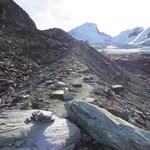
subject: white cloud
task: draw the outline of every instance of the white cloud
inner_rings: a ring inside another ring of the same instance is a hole
[[[31,17],[35,22],[38,28],[43,29],[54,27],[58,27],[63,29],[67,31],[85,22],[90,22],[97,23],[99,27],[100,31],[104,31],[108,34],[116,34],[125,29],[132,28],[132,27],[141,26],[146,27],[150,26],[149,16],[150,12],[149,5],[149,0],[30,0],[27,4],[27,0],[14,0],[29,13]]]

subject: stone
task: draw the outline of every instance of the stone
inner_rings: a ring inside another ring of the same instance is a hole
[[[111,88],[106,87],[104,90],[104,91],[107,95],[112,96],[114,95],[114,93]]]
[[[114,89],[123,89],[123,87],[124,86],[120,85],[116,84],[118,85],[111,85],[111,88]]]
[[[95,88],[93,91],[94,94],[97,95],[103,95],[103,92],[101,88]]]
[[[94,102],[96,100],[93,98],[88,97],[90,98],[85,98],[85,101],[91,103],[89,102]]]
[[[79,128],[75,125],[66,119],[60,118],[53,116],[54,122],[50,123],[44,122],[39,122],[34,120],[30,120],[30,116],[36,111],[34,110],[21,110],[23,111],[15,110],[11,110],[9,111],[4,111],[0,113],[0,149],[3,150],[34,150],[32,149],[39,150],[73,150],[75,146],[79,141],[81,137]],[[47,112],[42,110],[39,111],[43,113],[43,114],[47,114]]]
[[[73,70],[71,67],[70,69],[66,69],[67,72],[72,72]]]
[[[91,76],[87,76],[89,77],[85,77],[83,78],[84,82],[89,83],[93,82],[93,79],[95,79]]]
[[[65,87],[64,90],[66,92],[70,91],[69,90],[69,88]]]
[[[13,80],[1,79],[0,80],[0,86],[1,84],[0,89],[0,96],[2,93],[6,93],[10,95],[14,93],[14,88],[16,85]]]
[[[73,84],[72,82],[72,86],[76,88],[81,88],[82,86],[82,84],[78,82],[74,82]]]
[[[124,120],[113,115],[106,110],[107,109],[100,108],[94,105],[81,101],[73,101],[71,102],[66,104],[66,108],[68,116],[80,127],[89,135],[101,145],[102,145],[107,148],[109,148],[115,150],[150,150],[150,132],[148,131],[143,130],[129,123]]]
[[[27,99],[25,98],[30,98],[30,95],[28,94],[24,95],[22,95],[22,98]]]
[[[55,81],[53,80],[48,80],[44,83],[47,85],[50,85],[55,83]]]
[[[13,80],[1,79],[0,78],[0,83],[5,85],[8,84],[6,85],[13,84],[14,84],[14,81]]]
[[[117,94],[118,94],[124,90],[124,87],[121,85],[115,84],[117,85],[111,85],[111,90],[115,92]]]
[[[52,92],[52,94],[50,96],[51,98],[56,99],[63,99],[64,98],[64,94],[65,94],[64,90],[59,90]]]
[[[56,87],[58,88],[62,88],[67,86],[67,84],[63,82],[58,81],[57,83],[56,81]]]
[[[31,107],[34,109],[42,109],[44,107],[44,103],[34,100],[31,102]]]
[[[30,117],[32,120],[44,122],[53,122],[54,120],[53,118],[52,120],[53,114],[54,113],[47,111],[42,111],[44,112],[38,111],[34,111],[36,112],[33,112],[31,117]]]
[[[47,83],[46,86],[43,82],[42,84],[39,84],[36,89],[37,91],[37,92],[41,93],[42,92],[47,92],[48,90],[47,85],[48,87]]]
[[[17,104],[17,108],[22,109],[20,110],[25,110],[29,108],[29,102],[25,102],[23,103],[19,103]]]
[[[63,101],[69,101],[73,100],[73,95],[69,93],[65,95],[64,94]]]

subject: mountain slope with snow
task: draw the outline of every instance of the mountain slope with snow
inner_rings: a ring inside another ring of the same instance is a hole
[[[124,45],[128,44],[136,38],[144,29],[141,27],[137,27],[129,30],[126,30],[122,32],[118,35],[114,37],[113,36],[112,43],[114,43],[115,45],[119,44]]]
[[[146,29],[137,36],[131,43],[132,44],[147,44],[145,45],[149,44],[150,46],[150,27]]]
[[[99,31],[97,25],[92,23],[86,23],[78,27],[73,29],[70,31],[69,32],[70,35],[79,40],[80,40],[84,41],[88,43],[92,46],[96,48],[101,48],[106,46],[110,44],[111,42],[112,37],[104,33]]]
[[[71,36],[78,40],[87,42],[90,45],[97,49],[106,48],[106,47],[111,45],[122,48],[133,48],[139,46],[145,45],[146,46],[150,46],[150,26],[149,28],[145,30],[145,29],[141,27],[137,27],[132,29],[130,29],[123,31],[118,35],[114,37],[111,37],[111,36],[104,33],[105,32],[100,32],[96,24],[90,23],[86,23],[79,26],[77,27],[68,32]]]

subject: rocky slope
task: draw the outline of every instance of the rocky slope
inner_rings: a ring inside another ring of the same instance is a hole
[[[12,1],[14,0],[0,0],[0,14],[1,18],[6,19],[10,21],[11,21],[15,22],[21,26],[21,27],[25,28],[29,29],[28,28],[33,30],[37,28],[36,27],[34,23],[29,17],[29,16],[22,8],[18,7],[18,5],[17,4]]]
[[[42,31],[37,30],[33,22],[23,10],[12,1],[10,0],[8,4],[15,7],[9,8],[0,6],[2,11],[0,18],[0,85],[1,83],[0,92],[0,107],[1,111],[7,109],[11,110],[16,109],[26,110],[33,109],[44,109],[53,111],[57,115],[62,117],[62,116],[66,115],[64,105],[67,101],[84,99],[84,100],[95,104],[106,109],[117,116],[122,118],[135,125],[142,128],[149,129],[150,125],[149,114],[150,114],[149,110],[150,106],[149,100],[150,96],[149,91],[149,86],[146,81],[137,76],[129,70],[125,69],[115,62],[112,61],[108,58],[101,54],[84,42],[77,41],[61,29],[53,29]],[[23,16],[18,15],[14,18],[13,14],[20,12]],[[9,12],[12,8],[15,12],[11,14]],[[10,17],[6,17],[8,13]]]

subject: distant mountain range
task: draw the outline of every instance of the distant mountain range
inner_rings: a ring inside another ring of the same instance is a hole
[[[112,42],[115,44],[122,44],[123,45],[128,44],[134,40],[140,33],[144,31],[145,30],[141,27],[137,27],[135,28],[123,31],[118,35],[112,38]]]
[[[75,38],[79,40],[85,41],[91,45],[92,46],[98,48],[104,47],[110,44],[111,42],[112,37],[108,35],[103,32],[100,32],[96,24],[90,23],[86,23],[76,28],[71,30],[70,32],[69,30],[69,34],[73,36]]]
[[[150,46],[150,27],[144,30],[142,31],[144,32],[142,32],[137,36],[136,37],[130,44],[137,44]]]
[[[121,47],[126,46],[139,46],[143,45],[150,46],[150,28],[146,29],[142,28],[143,27],[138,27],[131,29],[123,31],[118,35],[114,37],[110,36],[103,32],[100,32],[96,24],[92,23],[86,23],[79,26],[77,27],[68,32],[69,34],[78,40],[87,42],[90,45],[96,48],[97,49],[104,48],[110,45],[113,45]]]

